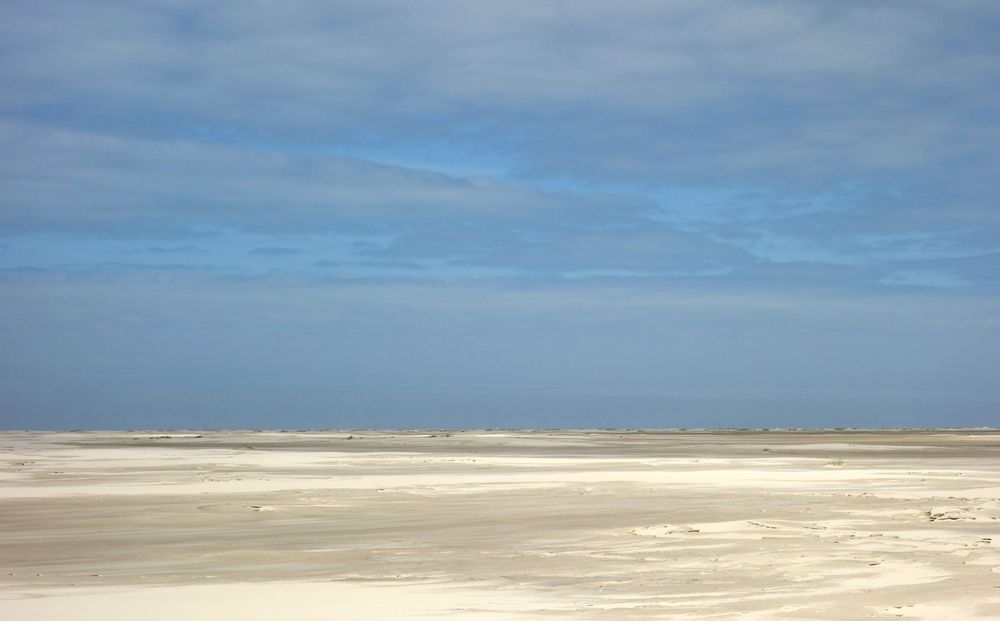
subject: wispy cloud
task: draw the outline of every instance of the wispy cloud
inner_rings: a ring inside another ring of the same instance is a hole
[[[719,178],[822,179],[916,170],[991,151],[996,131],[981,126],[1000,102],[992,83],[997,70],[996,48],[990,36],[997,15],[989,2],[917,2],[829,7],[811,2],[641,2],[612,7],[602,3],[507,2],[490,7],[450,1],[413,4],[397,1],[355,3],[214,3],[210,5],[179,3],[10,3],[6,12],[5,108],[65,124],[110,127],[132,134],[182,133],[233,142],[320,145],[333,141],[455,140],[492,149],[515,149],[524,173],[651,181]]]
[[[271,257],[286,257],[303,253],[302,249],[285,247],[265,246],[263,247],[257,247],[250,250],[249,254],[258,256]]]

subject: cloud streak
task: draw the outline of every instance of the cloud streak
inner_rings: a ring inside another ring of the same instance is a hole
[[[999,93],[985,89],[998,70],[995,44],[988,35],[998,16],[989,2],[912,2],[828,7],[812,2],[639,2],[613,8],[601,3],[507,2],[490,8],[457,2],[406,2],[324,3],[111,3],[11,4],[3,36],[7,51],[5,108],[73,125],[114,127],[116,131],[160,135],[179,131],[238,142],[258,140],[307,145],[335,141],[453,140],[517,153],[523,173],[650,181],[716,178],[817,179],[911,171],[991,150],[997,128],[984,132],[983,120],[995,121]]]

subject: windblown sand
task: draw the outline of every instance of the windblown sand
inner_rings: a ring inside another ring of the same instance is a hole
[[[0,433],[0,618],[22,620],[333,619],[608,620],[635,619],[1000,619],[1000,433],[983,431],[734,432],[374,432],[156,432]]]

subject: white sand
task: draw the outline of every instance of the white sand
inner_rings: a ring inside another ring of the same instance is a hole
[[[1000,619],[1000,434],[985,432],[718,433],[509,432],[356,432],[282,433],[270,432],[0,433],[0,619],[407,619],[447,618],[475,619]]]
[[[531,613],[531,603],[521,598],[513,599],[522,609],[510,609],[511,598],[483,589],[478,590],[460,585],[420,584],[375,584],[332,582],[258,583],[146,587],[110,587],[46,588],[27,591],[0,593],[0,611],[5,611],[11,619],[61,619],[81,621],[130,621],[156,619],[195,621],[215,621],[229,619],[248,621],[283,619],[326,621],[333,619],[364,621],[383,621],[395,619],[429,619],[454,616],[475,621],[543,621],[552,617]],[[550,610],[558,603],[554,601],[534,603],[539,609]]]

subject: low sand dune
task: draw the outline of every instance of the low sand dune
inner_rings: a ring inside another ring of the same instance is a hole
[[[514,431],[346,432],[153,432],[1,433],[0,443],[0,619],[432,619],[904,619],[1000,619],[1000,433],[960,431],[726,432]]]

